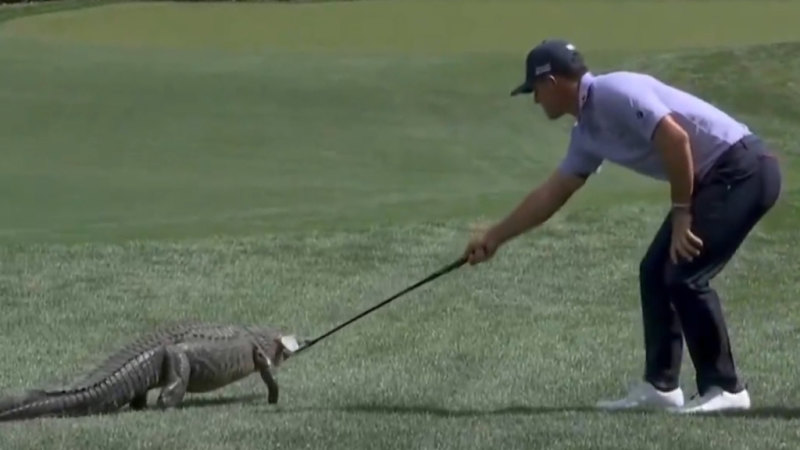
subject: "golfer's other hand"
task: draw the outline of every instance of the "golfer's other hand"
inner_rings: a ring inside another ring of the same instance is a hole
[[[471,266],[488,260],[493,257],[498,247],[498,244],[496,240],[492,238],[490,234],[486,232],[471,239],[466,248],[463,255]]]

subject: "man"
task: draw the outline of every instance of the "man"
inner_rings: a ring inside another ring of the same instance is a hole
[[[670,184],[671,208],[641,262],[639,275],[646,355],[644,379],[622,399],[597,403],[604,409],[661,408],[677,412],[706,412],[750,408],[750,397],[736,371],[719,297],[708,281],[718,274],[757,222],[777,201],[782,183],[777,161],[765,150],[763,142],[744,125],[708,103],[646,74],[619,71],[595,76],[587,68],[580,53],[566,40],[546,40],[529,52],[526,61],[526,80],[510,94],[531,93],[551,121],[568,114],[576,118],[566,154],[556,169],[505,218],[469,242],[464,254],[472,265],[489,260],[503,243],[549,220],[606,160]],[[682,331],[696,371],[698,395],[686,403],[678,382],[682,353]]]

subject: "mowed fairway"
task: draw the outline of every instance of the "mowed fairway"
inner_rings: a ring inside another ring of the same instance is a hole
[[[213,393],[189,396],[181,409],[0,424],[0,448],[318,448],[323,449],[392,448],[609,448],[796,448],[800,442],[800,313],[797,308],[798,178],[800,167],[800,2],[448,1],[373,1],[318,4],[124,3],[29,16],[1,8],[0,39],[0,392],[71,380],[131,337],[160,323],[190,318],[223,322],[274,324],[304,336],[316,336],[455,259],[462,250],[473,224],[498,219],[559,162],[571,121],[549,123],[529,98],[508,98],[508,93],[522,78],[523,56],[532,44],[551,34],[573,38],[599,73],[616,67],[649,71],[725,107],[766,138],[784,163],[784,197],[714,284],[724,297],[736,359],[749,384],[754,410],[724,417],[675,417],[662,414],[604,414],[591,410],[597,399],[619,394],[642,373],[643,352],[637,279],[638,263],[665,211],[669,188],[609,165],[548,225],[507,245],[490,264],[454,272],[376,312],[287,363],[277,377],[282,389],[278,406],[266,404],[266,388],[257,376]],[[694,393],[693,372],[687,352],[682,383],[687,394]]]

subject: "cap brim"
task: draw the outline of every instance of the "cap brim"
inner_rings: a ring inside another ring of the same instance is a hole
[[[512,90],[510,94],[511,96],[515,96],[521,94],[525,94],[533,92],[533,88],[529,83],[525,82],[524,82],[513,90]]]

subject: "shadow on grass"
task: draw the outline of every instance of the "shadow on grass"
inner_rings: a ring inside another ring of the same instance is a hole
[[[708,418],[734,418],[800,420],[800,406],[771,406],[755,407],[749,410],[693,415],[682,415],[659,411],[626,410],[614,411],[604,411],[588,405],[546,406],[547,405],[533,406],[516,405],[495,409],[453,409],[430,405],[402,405],[356,404],[337,406],[321,406],[317,407],[312,405],[294,406],[287,402],[280,402],[276,405],[269,405],[265,394],[249,394],[247,395],[206,398],[200,397],[188,398],[176,408],[181,409],[212,407],[220,407],[237,404],[255,404],[260,406],[259,412],[271,414],[300,413],[337,412],[358,414],[415,415],[427,415],[444,418],[463,418],[501,416],[528,416],[554,414],[587,413],[611,415],[630,414],[643,416],[656,414],[673,416],[677,418],[687,418],[692,420]]]
[[[599,412],[595,408],[587,406],[513,406],[491,410],[457,409],[450,409],[432,406],[416,405],[385,405],[365,404],[363,405],[350,405],[336,409],[345,412],[355,413],[386,414],[431,415],[439,417],[469,417],[511,415],[528,415],[551,414],[578,412]]]
[[[789,420],[800,419],[800,406],[765,406],[763,407],[755,407],[746,411],[736,411],[714,414],[705,415],[705,417],[757,418],[762,419],[780,419]]]
[[[281,401],[278,405],[269,405],[265,394],[249,394],[245,395],[206,398],[202,397],[187,398],[175,409],[187,409],[213,407],[222,407],[239,404],[258,404],[258,412],[270,414],[332,412],[362,414],[413,415],[429,415],[445,418],[467,418],[512,415],[527,416],[549,414],[580,413],[588,413],[612,415],[624,414],[647,415],[659,414],[694,420],[713,418],[777,419],[788,420],[800,419],[800,406],[771,406],[757,407],[747,411],[741,411],[695,415],[680,415],[659,411],[624,410],[611,412],[600,410],[591,406],[511,406],[503,408],[483,410],[473,409],[451,409],[428,405],[400,405],[356,404],[340,406],[319,406],[308,405],[296,407]],[[137,414],[135,410],[125,407],[120,410],[109,414]],[[149,405],[147,410],[159,411],[154,405]]]
[[[515,405],[502,408],[482,410],[478,409],[453,409],[430,405],[407,405],[355,404],[339,406],[321,406],[317,407],[312,405],[294,406],[282,400],[276,405],[268,405],[266,392],[242,395],[205,398],[200,396],[187,398],[176,409],[185,409],[226,406],[240,404],[254,404],[262,406],[261,412],[273,414],[294,413],[339,412],[359,414],[416,415],[428,415],[445,418],[461,418],[512,415],[527,416],[553,414],[588,413],[612,415],[619,414],[649,415],[658,414],[691,418],[738,418],[800,420],[800,406],[769,406],[755,407],[749,410],[695,415],[681,415],[658,411],[625,410],[617,411],[605,411],[586,405],[549,406],[545,405],[533,406]]]
[[[697,415],[683,415],[673,414],[662,411],[644,411],[638,410],[605,411],[589,406],[513,406],[491,410],[450,409],[428,406],[372,405],[354,405],[346,406],[336,409],[344,412],[376,414],[396,414],[429,415],[448,418],[492,416],[513,415],[530,415],[576,413],[588,413],[612,415],[619,414],[651,415],[656,414],[668,415],[677,417],[706,418],[726,418],[780,419],[789,420],[800,419],[800,407],[780,406],[769,406],[752,408],[751,410]]]
[[[213,398],[196,397],[186,398],[180,405],[176,406],[176,409],[185,409],[205,407],[215,407],[238,404],[244,404],[262,401],[267,404],[267,393],[262,394],[251,394],[236,396],[212,397]]]
[[[441,417],[471,417],[501,415],[527,415],[550,414],[578,412],[582,413],[593,412],[602,412],[592,407],[586,406],[513,406],[492,410],[462,409],[449,409],[440,407],[424,405],[395,405],[359,404],[340,406],[306,406],[294,407],[285,403],[277,405],[267,405],[265,395],[252,394],[248,395],[207,398],[198,397],[186,400],[176,408],[181,409],[224,406],[228,405],[254,403],[262,403],[267,410],[274,413],[297,412],[335,412],[375,414],[431,415]]]

